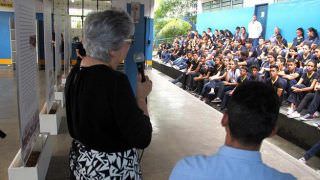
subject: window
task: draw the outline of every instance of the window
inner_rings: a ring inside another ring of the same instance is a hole
[[[202,8],[204,12],[212,11],[222,9],[234,8],[238,8],[243,6],[243,0],[213,0],[211,1],[210,1],[202,3]]]
[[[75,16],[71,16],[71,28],[74,29],[82,29],[82,18],[80,17]]]
[[[221,8],[226,9],[227,8],[231,8],[231,0],[221,0]]]

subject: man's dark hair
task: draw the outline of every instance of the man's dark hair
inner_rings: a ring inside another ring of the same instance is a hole
[[[251,71],[254,69],[256,69],[258,72],[260,70],[258,66],[257,65],[253,65],[250,67]]]
[[[234,92],[228,104],[228,110],[227,112],[229,121],[228,124],[232,137],[238,140],[242,145],[246,146],[259,145],[262,143],[263,139],[271,135],[272,132],[276,125],[279,112],[280,104],[279,98],[273,88],[261,82],[251,81],[239,85]]]
[[[240,30],[240,27],[238,26],[237,25],[236,30]]]
[[[242,67],[239,69],[244,70],[247,72],[248,72],[248,68],[245,66],[240,66]]]
[[[270,65],[270,69],[275,68],[278,72],[279,69],[280,68],[276,65]]]
[[[287,63],[296,63],[295,59],[291,58],[287,60]]]

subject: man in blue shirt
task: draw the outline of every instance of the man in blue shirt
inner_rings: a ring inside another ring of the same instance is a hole
[[[216,155],[208,156],[193,156],[185,158],[179,161],[173,170],[169,180],[233,180],[237,179],[250,180],[267,180],[282,179],[287,180],[296,179],[292,175],[280,172],[266,165],[262,162],[260,150],[261,144],[264,139],[276,133],[275,126],[276,126],[280,105],[278,96],[272,87],[261,82],[251,81],[239,85],[235,90],[228,105],[228,110],[224,114],[222,120],[222,125],[226,130],[225,145],[221,147]]]

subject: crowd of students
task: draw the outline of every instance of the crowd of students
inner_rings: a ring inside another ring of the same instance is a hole
[[[296,36],[292,41],[292,45],[288,46],[288,42],[281,34],[280,27],[275,27],[273,35],[269,38],[265,39],[260,36],[258,40],[258,44],[253,43],[254,39],[250,38],[245,27],[237,27],[234,35],[228,30],[216,30],[212,32],[210,27],[200,35],[197,31],[190,31],[186,37],[181,36],[174,39],[172,44],[163,43],[159,45],[158,55],[162,62],[167,64],[176,69],[183,71],[182,75],[173,81],[173,83],[182,82],[182,88],[187,90],[200,97],[200,99],[209,102],[217,103],[221,109],[225,109],[229,99],[236,87],[240,84],[247,81],[260,81],[270,85],[274,88],[283,104],[288,104],[288,109],[287,114],[289,118],[299,118],[302,120],[310,120],[319,116],[318,110],[320,102],[320,77],[318,76],[320,71],[320,42],[316,28],[311,27],[306,30],[307,34],[304,33],[304,29],[300,28],[296,29]],[[306,108],[306,114],[302,115],[301,111]]]

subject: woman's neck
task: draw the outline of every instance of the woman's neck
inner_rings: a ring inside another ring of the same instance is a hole
[[[83,58],[80,65],[82,67],[90,67],[96,65],[104,65],[110,67],[112,69],[116,69],[110,64],[112,63],[107,63],[97,59],[93,58],[89,56],[87,56]]]

